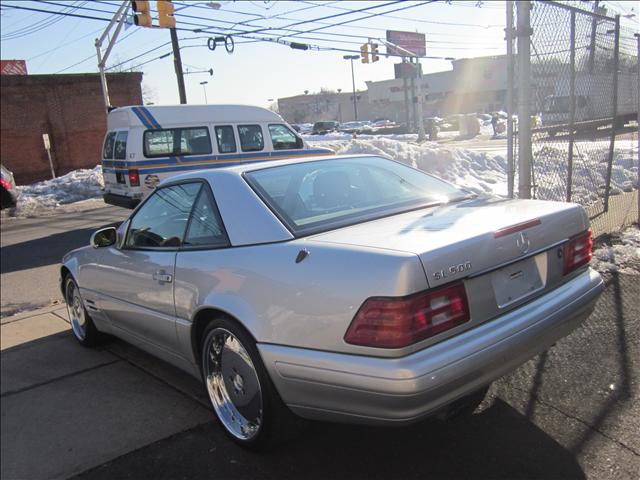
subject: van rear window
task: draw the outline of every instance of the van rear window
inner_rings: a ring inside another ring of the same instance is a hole
[[[106,137],[103,149],[103,159],[112,159],[114,151],[114,142],[116,134],[115,132],[109,132]]]
[[[199,155],[212,153],[211,141],[209,135],[208,127],[196,127],[194,128],[181,128],[158,130],[148,130],[144,132],[144,153],[145,157],[152,157],[178,155]]]

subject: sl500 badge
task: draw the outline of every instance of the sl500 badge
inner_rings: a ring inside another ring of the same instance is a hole
[[[466,262],[454,265],[449,266],[448,268],[439,270],[433,273],[434,280],[440,280],[463,273],[472,269],[472,265],[470,261],[466,261]]]

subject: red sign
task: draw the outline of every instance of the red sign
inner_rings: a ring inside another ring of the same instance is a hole
[[[402,48],[396,48],[389,45],[387,47],[387,54],[391,55],[410,56],[415,56],[422,57],[426,55],[426,41],[425,34],[413,32],[393,31],[386,31],[386,40],[391,43]]]
[[[414,77],[418,75],[422,75],[422,71],[421,64],[417,64],[405,62],[394,64],[395,79],[404,78],[409,78]]]
[[[0,60],[0,75],[27,75],[27,69],[25,60]]]

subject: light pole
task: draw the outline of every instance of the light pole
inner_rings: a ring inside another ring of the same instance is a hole
[[[353,93],[354,113],[355,121],[359,120],[358,119],[357,106],[356,89],[355,84],[354,70],[353,61],[361,58],[357,55],[344,55],[342,59],[350,60],[351,64],[352,82]]]
[[[201,86],[202,84],[205,101],[205,104],[208,104],[206,90],[206,86],[208,83],[208,81],[204,81],[200,82],[200,84]]]

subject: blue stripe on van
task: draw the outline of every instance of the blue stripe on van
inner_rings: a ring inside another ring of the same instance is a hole
[[[138,108],[139,107],[132,107],[132,110],[134,113],[139,119],[143,124],[148,129],[152,128],[151,124]]]
[[[159,123],[151,113],[146,107],[140,107],[140,108],[145,115],[146,116],[153,127],[153,128],[160,129],[162,128]]]

